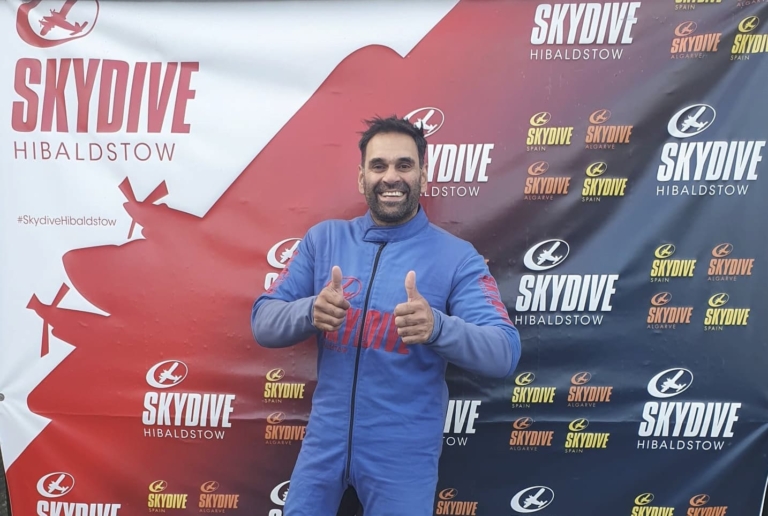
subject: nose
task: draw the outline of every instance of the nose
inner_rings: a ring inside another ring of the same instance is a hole
[[[383,182],[389,184],[394,184],[399,182],[400,177],[396,170],[394,163],[388,167],[382,179]]]

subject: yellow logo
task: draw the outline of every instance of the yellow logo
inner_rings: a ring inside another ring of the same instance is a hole
[[[271,382],[275,382],[280,380],[285,376],[285,372],[283,369],[277,368],[272,370],[271,370],[267,373],[266,378],[267,380]]]
[[[665,259],[671,256],[675,253],[676,247],[672,244],[665,244],[660,246],[655,250],[654,254],[656,258],[661,259]]]
[[[533,115],[530,119],[530,125],[535,127],[539,127],[547,124],[551,119],[551,114],[548,112],[540,112]]]
[[[716,258],[723,258],[731,254],[733,250],[732,244],[728,243],[723,243],[713,248],[712,252],[712,256]]]
[[[597,177],[603,174],[607,169],[607,164],[604,162],[596,162],[588,166],[586,170],[586,175],[589,177]]]
[[[276,412],[272,414],[271,414],[267,417],[267,421],[268,423],[273,425],[282,423],[285,417],[285,414],[281,412]]]
[[[534,373],[526,372],[527,373],[522,373],[515,378],[515,384],[519,386],[524,386],[528,385],[534,381],[535,377]]]
[[[759,22],[759,18],[756,16],[751,16],[746,18],[739,23],[738,28],[739,32],[743,33],[747,33],[751,32],[758,26]]]
[[[642,506],[646,505],[652,502],[655,496],[651,493],[644,493],[640,495],[638,495],[635,499],[635,505]]]
[[[202,493],[211,493],[216,491],[220,486],[220,484],[216,481],[209,481],[203,484],[202,484],[200,489]]]
[[[602,124],[609,120],[611,116],[611,112],[606,109],[601,109],[592,113],[589,118],[589,123],[596,125]]]
[[[570,423],[568,428],[572,432],[578,432],[582,431],[587,428],[589,424],[588,420],[582,418],[574,420]]]
[[[163,491],[167,488],[167,482],[163,480],[158,480],[152,483],[151,483],[149,487],[149,491],[155,493],[159,493]]]
[[[719,293],[712,296],[708,301],[709,306],[713,308],[717,308],[725,305],[729,301],[729,297],[727,293]]]
[[[528,169],[528,174],[532,176],[538,176],[544,174],[549,168],[549,164],[545,161],[539,161],[530,165]]]
[[[456,489],[454,488],[446,488],[439,493],[439,498],[442,500],[450,500],[456,497],[458,493]]]
[[[691,506],[697,507],[705,505],[710,499],[709,495],[705,494],[700,494],[691,498],[689,502]]]

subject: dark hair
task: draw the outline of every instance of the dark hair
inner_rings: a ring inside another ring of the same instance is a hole
[[[365,161],[365,151],[368,143],[376,134],[393,133],[400,133],[410,136],[414,141],[416,145],[419,159],[419,166],[423,168],[424,164],[427,145],[422,126],[417,127],[405,119],[398,118],[394,115],[387,118],[382,118],[377,116],[369,120],[364,121],[368,127],[367,131],[361,132],[362,136],[359,142],[359,147],[361,154],[361,162],[364,167]]]

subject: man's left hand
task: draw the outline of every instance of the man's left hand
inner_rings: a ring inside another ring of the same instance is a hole
[[[432,310],[428,302],[418,291],[416,287],[416,277],[414,271],[410,271],[407,275],[405,281],[405,287],[408,298],[408,302],[399,304],[395,308],[394,312],[395,318],[395,324],[398,329],[398,333],[404,344],[420,344],[429,340],[433,330],[434,320]]]

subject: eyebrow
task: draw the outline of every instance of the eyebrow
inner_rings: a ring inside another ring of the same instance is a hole
[[[409,157],[400,157],[394,161],[399,164],[402,163],[407,163],[413,165],[415,164],[415,160]],[[387,162],[384,158],[373,158],[369,161],[369,165],[387,164]]]

